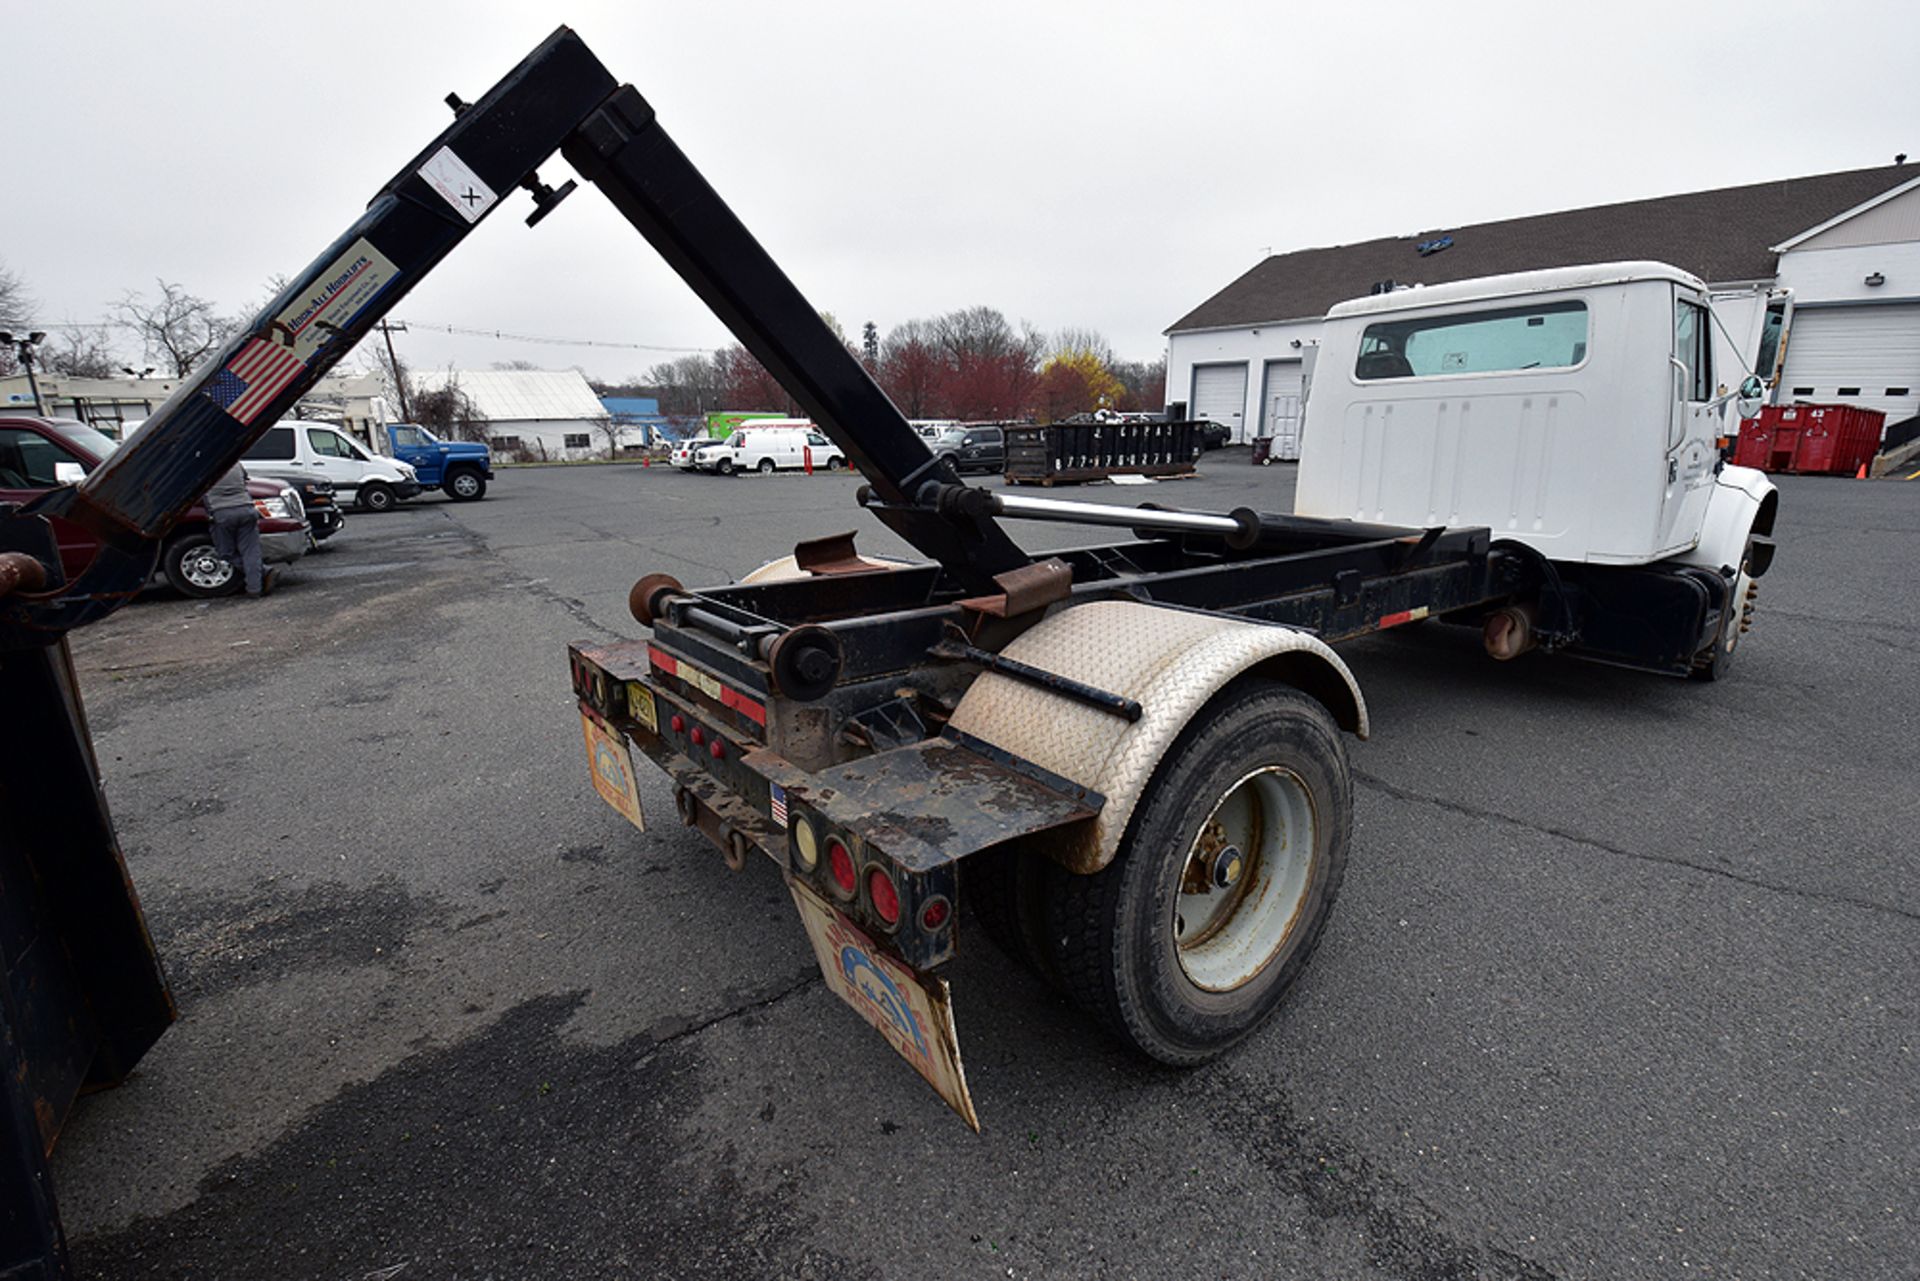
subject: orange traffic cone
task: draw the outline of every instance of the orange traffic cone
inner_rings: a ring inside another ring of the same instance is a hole
[[[1864,480],[1868,478],[1868,469],[1867,464],[1863,462],[1858,467],[1855,478],[1857,480]]]

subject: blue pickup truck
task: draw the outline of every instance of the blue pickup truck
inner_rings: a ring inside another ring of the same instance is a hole
[[[477,443],[442,440],[423,426],[403,423],[387,425],[386,431],[392,447],[392,456],[412,466],[422,487],[440,487],[455,501],[472,501],[482,498],[493,475],[489,447]]]

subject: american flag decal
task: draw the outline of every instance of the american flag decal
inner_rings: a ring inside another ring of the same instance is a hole
[[[784,790],[778,783],[769,783],[771,816],[776,823],[783,828],[787,825],[788,819],[787,798]]]
[[[250,340],[230,362],[216,374],[206,388],[205,395],[242,424],[248,424],[286,387],[307,368],[292,351],[284,347],[256,338]]]

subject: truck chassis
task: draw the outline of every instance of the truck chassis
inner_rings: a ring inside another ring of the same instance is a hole
[[[1,1241],[0,1264],[60,1258],[57,1221],[39,1158],[82,1080],[118,1080],[173,1014],[114,843],[63,639],[137,594],[179,515],[517,187],[531,193],[537,225],[576,185],[545,185],[535,170],[557,150],[643,234],[865,475],[860,504],[927,559],[911,566],[861,557],[850,535],[815,542],[740,584],[694,591],[660,574],[636,582],[630,605],[651,639],[569,650],[594,786],[634,822],[644,823],[629,754],[634,747],[673,778],[676,810],[737,868],[756,850],[781,866],[828,980],[974,1125],[941,965],[955,954],[963,889],[986,930],[1146,1055],[1174,1064],[1200,1063],[1258,1028],[1310,954],[1338,889],[1350,835],[1350,779],[1341,732],[1367,734],[1365,700],[1328,643],[1429,617],[1481,624],[1498,655],[1537,644],[1669,674],[1715,673],[1738,635],[1734,583],[1765,570],[1765,528],[1742,566],[1562,568],[1484,528],[1407,528],[1269,514],[1112,507],[971,488],[939,460],[667,135],[649,104],[562,27],[476,103],[449,96],[456,120],[377,193],[365,212],[85,481],[0,513],[0,681],[25,720],[10,735],[76,767],[51,795],[100,838],[82,851],[41,821],[41,794],[7,790],[1,879],[47,941],[33,954],[57,1000],[5,1014],[7,1200],[38,1207]],[[1117,526],[1129,536],[1112,544],[1031,557],[999,525],[1006,518]],[[83,525],[103,546],[80,576],[64,579],[49,520]],[[82,933],[113,902],[111,939]]]

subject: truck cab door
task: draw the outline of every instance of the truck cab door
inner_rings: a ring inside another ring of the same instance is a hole
[[[1673,344],[1667,371],[1670,387],[1668,429],[1662,479],[1663,489],[1657,554],[1664,555],[1693,546],[1698,539],[1712,485],[1720,407],[1716,405],[1710,317],[1705,299],[1688,290],[1675,288],[1673,322]]]
[[[450,448],[418,427],[406,424],[390,425],[387,430],[393,451],[392,456],[414,467],[422,484],[431,485],[439,483],[441,467]]]

